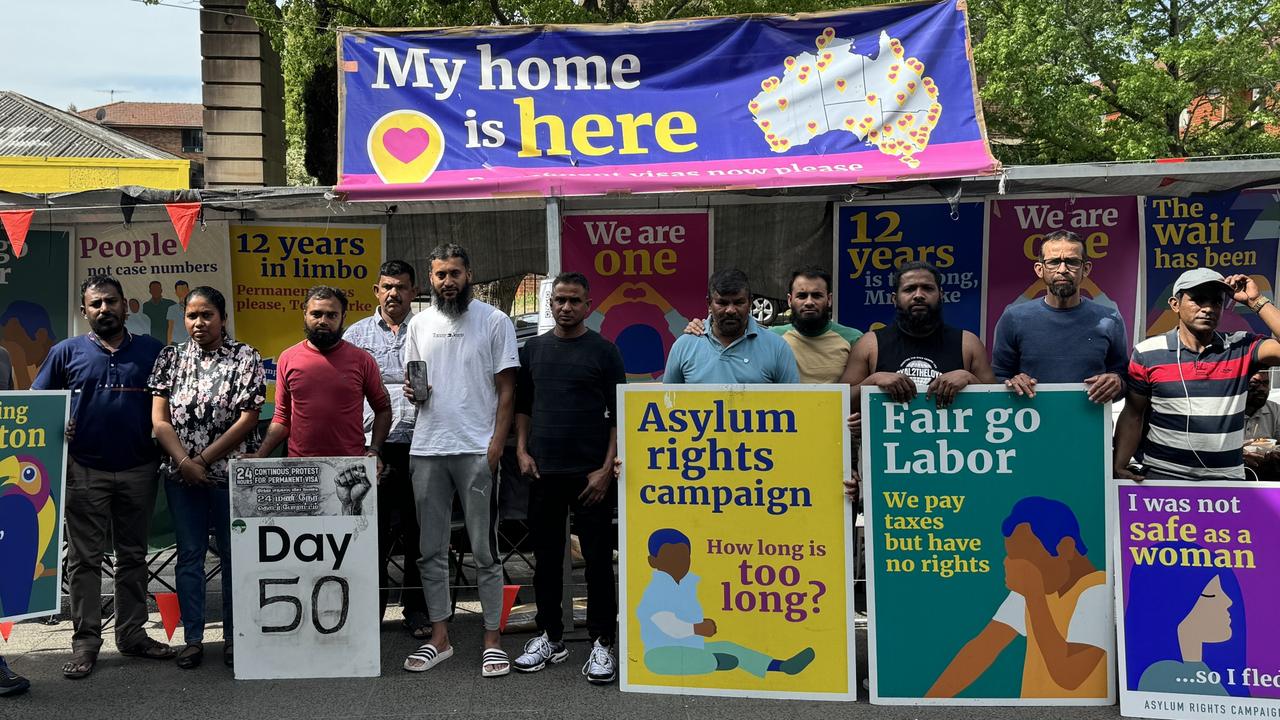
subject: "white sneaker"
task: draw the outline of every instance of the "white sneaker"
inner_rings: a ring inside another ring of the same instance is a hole
[[[609,647],[603,644],[597,639],[593,644],[588,660],[584,665],[581,672],[586,676],[589,682],[596,684],[608,684],[614,682],[617,677],[617,670],[616,661]]]
[[[557,664],[563,662],[568,658],[569,652],[564,642],[551,642],[546,632],[532,639],[525,644],[524,652],[512,662],[516,670],[523,672],[535,672],[543,669],[548,663]]]

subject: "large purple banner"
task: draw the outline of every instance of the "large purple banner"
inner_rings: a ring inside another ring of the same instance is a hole
[[[1280,627],[1275,610],[1280,594],[1280,485],[1241,482],[1195,483],[1148,481],[1138,485],[1117,480],[1118,519],[1120,524],[1118,608],[1122,715],[1166,719],[1198,718],[1280,717]]]
[[[521,26],[409,30],[350,30],[339,38],[339,189],[354,199],[499,197],[513,195],[581,195],[847,184],[993,173],[999,167],[989,150],[977,106],[963,0],[943,0],[813,14],[706,18],[623,25]]]

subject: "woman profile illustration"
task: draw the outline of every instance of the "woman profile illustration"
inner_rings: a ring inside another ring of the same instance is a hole
[[[1168,566],[1157,564],[1134,565],[1129,574],[1125,624],[1128,688],[1140,691],[1219,696],[1249,696],[1247,685],[1230,682],[1229,667],[1237,673],[1245,666],[1247,633],[1244,602],[1238,581],[1231,569],[1177,565]],[[1165,548],[1173,549],[1179,558],[1186,557],[1184,550],[1203,550],[1199,545],[1186,542],[1165,542],[1153,546],[1156,553]]]

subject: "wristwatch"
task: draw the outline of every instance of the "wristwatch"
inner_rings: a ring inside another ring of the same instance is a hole
[[[366,446],[365,454],[369,456],[381,457],[381,446],[375,445]]]
[[[1259,296],[1257,299],[1249,304],[1250,309],[1256,313],[1268,304],[1272,303],[1271,299],[1265,296]]]

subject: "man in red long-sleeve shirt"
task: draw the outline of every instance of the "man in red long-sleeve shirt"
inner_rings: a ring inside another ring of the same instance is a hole
[[[317,285],[309,290],[304,305],[305,340],[285,350],[280,357],[277,370],[275,414],[256,457],[266,457],[281,443],[287,441],[287,456],[296,457],[379,455],[390,428],[392,416],[391,403],[376,362],[369,353],[343,340],[342,336],[348,300],[340,289]],[[366,447],[363,423],[363,400],[368,402],[374,413],[370,442]]]

